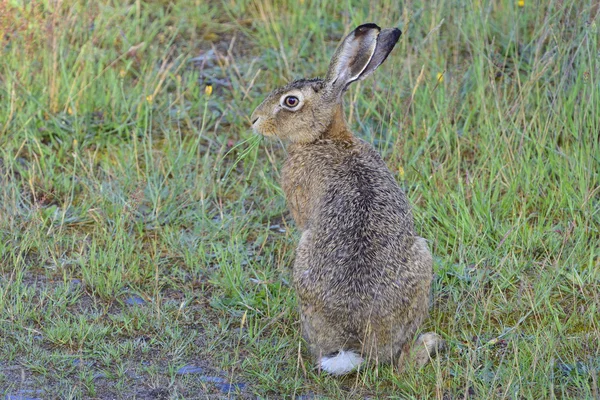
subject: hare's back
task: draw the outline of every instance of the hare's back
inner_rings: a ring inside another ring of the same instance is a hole
[[[362,242],[368,243],[377,238],[382,239],[386,236],[413,236],[413,220],[411,210],[404,193],[380,156],[369,144],[359,139],[356,144],[342,157],[338,157],[336,163],[330,166],[329,173],[325,180],[325,184],[315,212],[319,228],[329,236],[339,237],[339,239],[359,247]]]
[[[320,287],[326,290],[334,289],[341,298],[354,298],[358,295],[372,296],[379,295],[386,297],[386,291],[395,291],[399,285],[409,284],[421,273],[411,269],[409,250],[415,240],[412,214],[407,199],[378,153],[368,144],[359,140],[345,156],[334,158],[335,162],[324,179],[324,183],[320,198],[314,208],[314,216],[310,225],[312,250],[307,265],[322,281]],[[423,271],[424,276],[429,271]]]

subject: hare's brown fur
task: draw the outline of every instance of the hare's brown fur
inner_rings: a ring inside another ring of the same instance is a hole
[[[282,175],[282,184],[291,213],[302,234],[297,250],[293,271],[293,281],[299,297],[303,333],[313,356],[319,360],[342,351],[350,351],[377,362],[395,362],[411,343],[417,330],[428,313],[430,288],[432,277],[432,258],[425,240],[415,234],[410,205],[380,155],[366,142],[355,137],[345,124],[341,95],[349,82],[341,80],[340,75],[363,78],[353,70],[359,61],[366,63],[362,74],[371,72],[386,58],[368,40],[377,40],[378,31],[361,31],[362,26],[374,29],[372,25],[363,25],[349,35],[334,57],[327,78],[295,81],[274,92],[260,105],[252,116],[255,130],[267,136],[275,135],[291,141]],[[289,109],[280,102],[290,93],[300,99],[302,108],[297,111]],[[361,61],[351,58],[369,48],[375,54]],[[372,66],[373,57],[379,57],[379,64]],[[428,351],[439,347],[426,345]],[[381,32],[389,37],[391,30]]]

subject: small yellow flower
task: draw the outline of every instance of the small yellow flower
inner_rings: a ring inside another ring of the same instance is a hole
[[[73,109],[70,107],[68,107],[67,112],[70,116],[71,115],[73,114]]]
[[[207,85],[205,88],[205,92],[206,96],[210,96],[212,94],[213,90],[213,89],[212,85]]]
[[[78,140],[77,139],[73,139],[73,148],[77,148],[78,144]]]
[[[176,77],[177,82],[180,83],[182,82],[182,78],[181,75],[177,74]]]
[[[399,166],[398,169],[400,179],[403,180],[405,176],[405,172],[403,167],[401,166]]]
[[[525,1],[523,0],[518,0],[517,3],[518,7],[524,7],[525,3]]]
[[[442,81],[443,83],[444,78],[444,74],[442,73],[437,73],[437,81],[441,83]]]
[[[589,71],[584,71],[583,76],[584,81],[587,82],[589,80],[590,76],[590,75]]]
[[[122,68],[119,72],[119,76],[122,78],[124,78],[126,74],[126,71],[123,69]]]
[[[150,104],[154,103],[153,102],[153,95],[149,95],[146,97],[146,101]]]
[[[208,33],[204,34],[202,38],[207,41],[213,42],[218,40],[220,36],[213,32],[206,32]]]

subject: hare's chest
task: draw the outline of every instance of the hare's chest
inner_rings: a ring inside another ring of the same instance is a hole
[[[307,225],[314,216],[315,209],[320,199],[324,181],[323,164],[309,158],[297,157],[291,154],[284,165],[282,172],[282,187],[284,191],[288,207],[291,212],[296,224],[300,230],[306,229]]]

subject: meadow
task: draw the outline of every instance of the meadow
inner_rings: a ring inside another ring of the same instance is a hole
[[[0,395],[7,399],[162,399],[221,398],[600,399],[600,7],[596,0],[433,0],[429,1],[223,0],[169,1],[5,0],[0,1],[0,372]],[[387,61],[369,78],[350,88],[344,108],[350,127],[379,150],[413,205],[417,232],[427,239],[435,260],[431,313],[423,328],[444,336],[449,350],[421,370],[409,365],[400,373],[387,366],[370,367],[343,378],[332,378],[317,371],[302,342],[290,269],[298,236],[278,183],[286,144],[253,135],[248,116],[269,91],[295,78],[324,76],[331,55],[343,36],[365,21],[402,29],[403,35]]]

